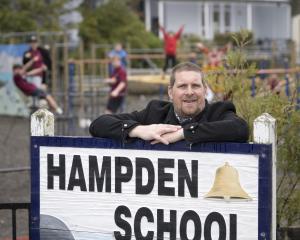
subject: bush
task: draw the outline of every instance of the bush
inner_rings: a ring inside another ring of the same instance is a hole
[[[300,190],[299,186],[300,180],[300,111],[296,111],[296,99],[289,99],[265,90],[262,85],[256,86],[256,96],[251,98],[251,84],[250,77],[255,75],[256,69],[255,64],[251,64],[247,63],[245,54],[243,49],[249,41],[249,35],[245,30],[238,34],[232,36],[238,48],[228,53],[226,59],[226,67],[220,68],[218,76],[214,73],[208,74],[208,82],[215,82],[217,78],[222,79],[223,87],[226,93],[231,93],[230,97],[237,109],[238,114],[246,120],[251,128],[251,133],[254,119],[265,112],[270,114],[277,120],[277,185],[277,222],[280,227],[288,227],[300,221]],[[251,142],[253,138],[251,135]]]
[[[243,36],[246,36],[245,33],[247,34],[247,37],[246,42],[242,42],[245,44],[248,45],[252,43],[254,38],[253,33],[247,30],[243,30],[238,32],[232,33],[229,32],[225,33],[216,33],[214,36],[214,43],[215,41],[216,45],[223,46],[227,44],[227,43],[231,43],[236,46],[237,44],[241,43],[241,41],[240,41]],[[243,34],[245,35],[242,36],[242,33]],[[237,39],[234,39],[235,38]]]

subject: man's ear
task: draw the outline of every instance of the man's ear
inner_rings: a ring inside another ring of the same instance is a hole
[[[172,88],[169,84],[168,88],[168,92],[169,98],[171,100],[173,100],[173,97]]]

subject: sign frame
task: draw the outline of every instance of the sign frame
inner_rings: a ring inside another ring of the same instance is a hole
[[[266,240],[271,239],[272,205],[272,144],[226,143],[200,143],[191,145],[184,141],[181,141],[173,144],[167,145],[160,144],[152,145],[149,143],[141,140],[137,140],[126,144],[111,139],[84,137],[55,137],[33,136],[31,138],[31,205],[30,228],[30,239],[35,240],[40,240],[40,231],[39,227],[40,219],[40,146],[57,147],[90,148],[125,149],[164,151],[206,152],[207,153],[220,153],[241,154],[258,155],[259,159],[258,180],[259,184],[258,195],[258,235],[257,239]]]

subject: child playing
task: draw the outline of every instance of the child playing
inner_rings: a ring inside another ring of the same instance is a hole
[[[116,113],[122,104],[125,98],[127,86],[127,79],[126,72],[122,66],[120,58],[118,56],[114,56],[112,60],[113,69],[114,69],[112,74],[110,78],[106,79],[106,82],[110,85],[111,89],[110,90],[108,102],[107,104],[105,113],[108,114]]]
[[[44,99],[46,100],[50,108],[56,113],[61,115],[63,112],[62,110],[57,104],[53,97],[48,93],[42,89],[38,88],[37,86],[32,83],[28,82],[25,77],[33,75],[38,73],[44,71],[46,67],[42,66],[41,68],[32,70],[33,71],[26,72],[26,70],[29,66],[36,59],[33,59],[27,64],[23,66],[19,64],[15,64],[13,67],[13,79],[15,83],[15,84],[25,95],[30,96],[35,96],[39,98]]]

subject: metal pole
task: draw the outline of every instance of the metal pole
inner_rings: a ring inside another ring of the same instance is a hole
[[[68,41],[68,37],[66,32],[65,31],[64,37],[63,50],[64,68],[64,91],[63,89],[64,95],[64,108],[66,112],[69,112],[68,107],[68,96],[69,96],[68,92],[69,84],[68,86],[69,81],[68,60]],[[69,127],[64,126],[63,128],[65,129]],[[65,121],[66,124],[69,124],[67,123],[69,122]]]
[[[68,100],[69,98],[68,105],[68,134],[72,133],[74,129],[74,110],[73,108],[74,104],[73,104],[75,88],[74,84],[75,68],[75,63],[71,62],[68,64],[68,68],[69,74],[68,73],[69,78],[69,82],[68,87],[69,85],[68,92]]]
[[[14,240],[18,239],[16,237],[16,209],[12,209],[12,226],[13,240]]]
[[[285,71],[286,69],[285,78],[286,83],[285,86],[285,91],[286,95],[288,98],[288,99],[290,98],[289,83],[288,71],[287,71],[289,66],[288,63],[288,59],[286,58],[284,59]]]
[[[58,68],[57,62],[57,58],[56,60],[57,54],[57,47],[55,43],[53,43],[51,47],[51,57],[52,61],[51,78],[51,88],[52,94],[56,96],[55,94],[57,93],[57,76],[58,78],[57,71],[57,66]]]
[[[296,78],[297,94],[297,101],[296,110],[299,110],[300,108],[300,73],[299,70],[296,74]]]
[[[85,73],[85,69],[84,54],[84,45],[82,40],[80,41],[79,52],[80,61],[79,66],[79,94],[80,92],[79,99],[79,119],[85,115],[84,108],[84,92],[83,85]]]

